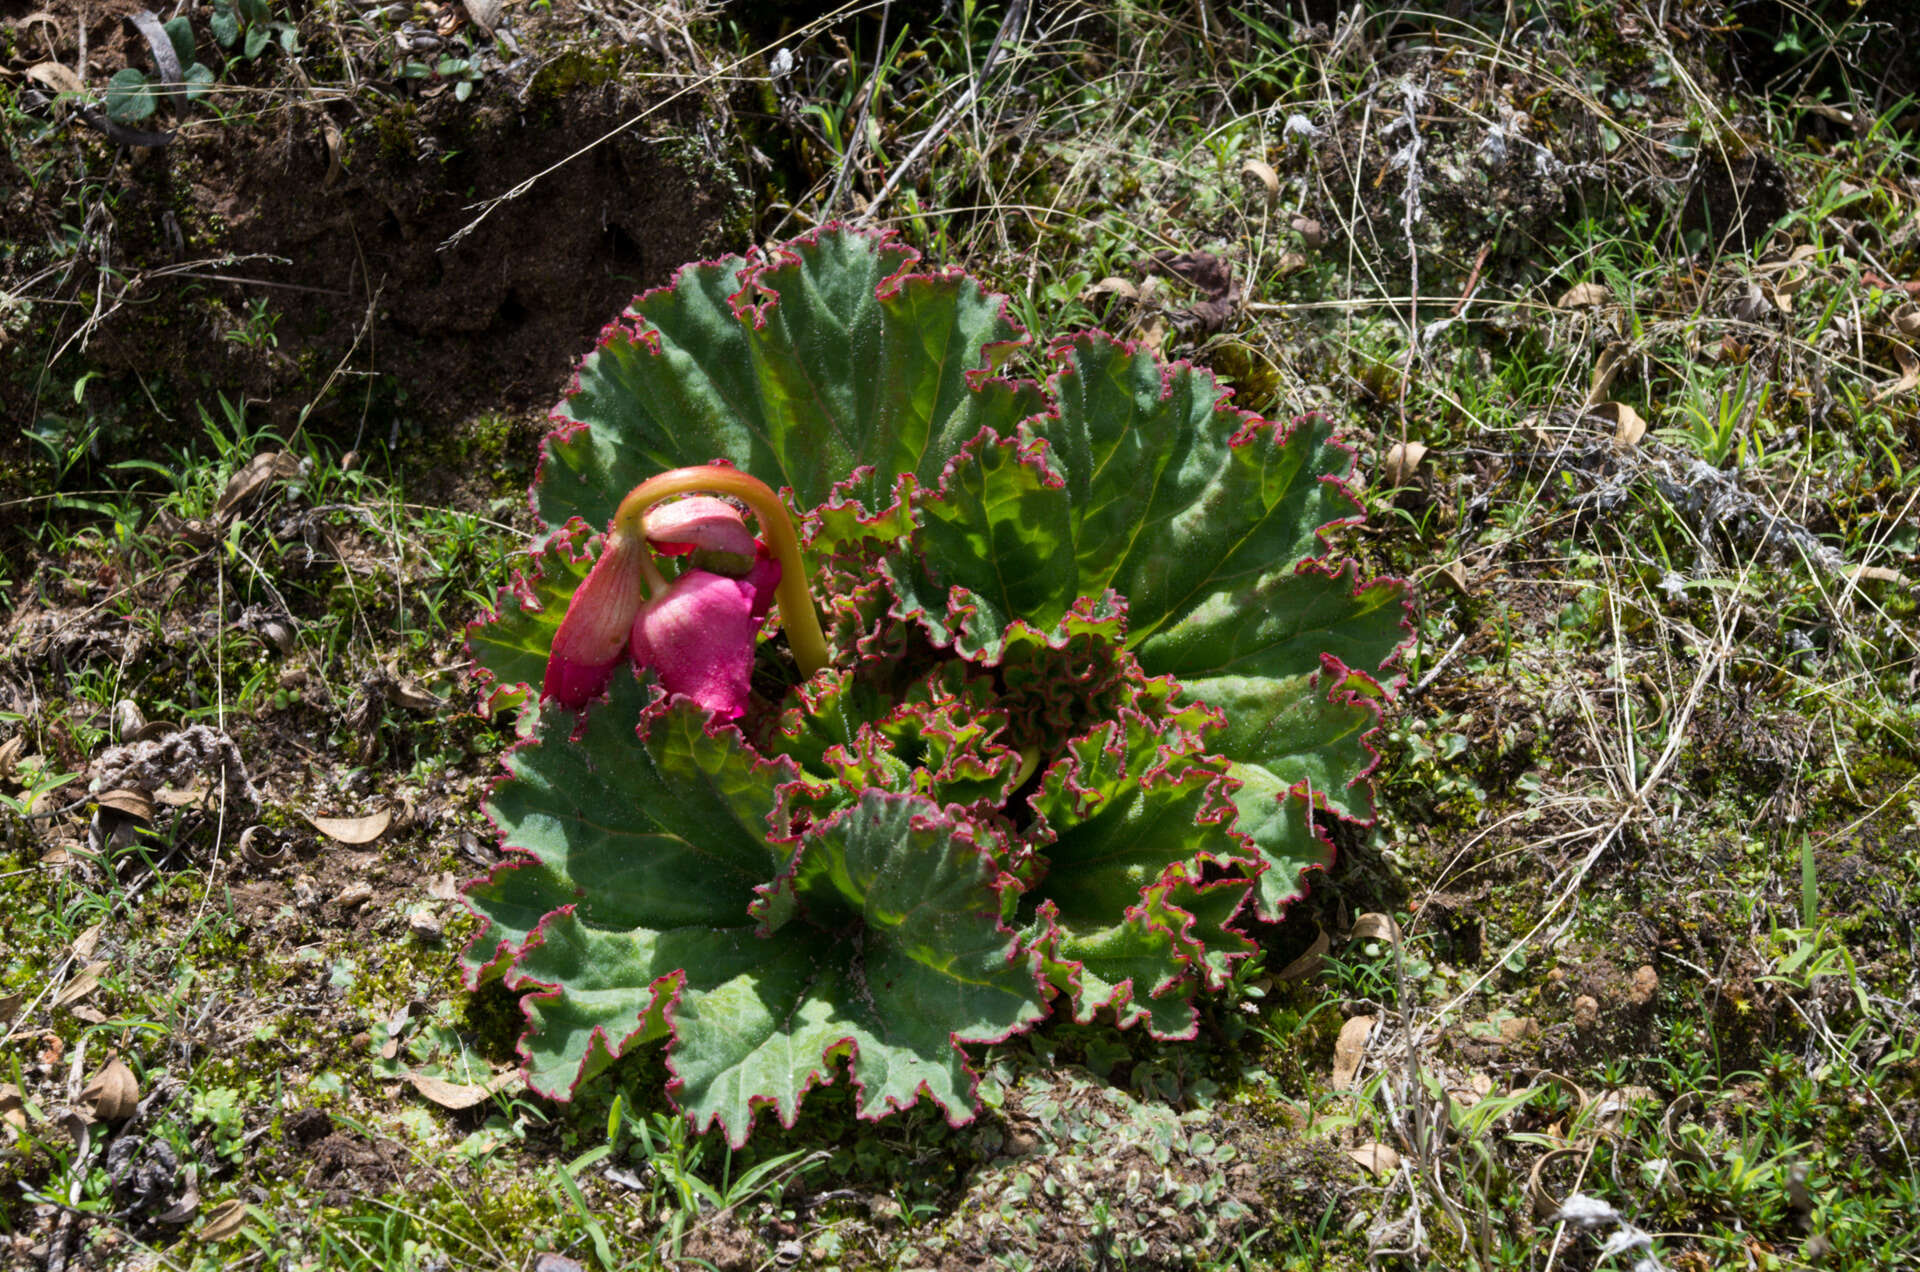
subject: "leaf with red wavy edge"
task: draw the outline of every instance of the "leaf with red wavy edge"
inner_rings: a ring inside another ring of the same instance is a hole
[[[868,547],[889,548],[907,538],[912,532],[908,492],[916,485],[910,474],[899,474],[889,483],[873,465],[862,465],[841,481],[834,484],[827,499],[804,513],[799,528],[803,544],[816,556],[862,551]]]
[[[876,1116],[928,1094],[956,1124],[971,1116],[973,1075],[959,1044],[1005,1038],[1044,1015],[1036,960],[1002,923],[1001,872],[964,823],[925,799],[870,791],[786,841],[768,832],[778,790],[797,779],[791,760],[763,760],[730,727],[714,727],[686,701],[667,702],[634,677],[620,676],[605,703],[581,716],[548,703],[488,803],[507,849],[519,858],[469,887],[467,900],[487,925],[466,954],[471,982],[503,966],[509,987],[527,989],[522,1056],[534,1089],[564,1099],[578,1081],[637,1042],[668,1032],[677,1099],[699,1126],[717,1122],[739,1144],[761,1104],[790,1124],[804,1090],[831,1074],[835,1057],[849,1054],[863,1116]]]
[[[1004,707],[1017,745],[1041,745],[1051,748],[1126,710],[1138,711],[1164,724],[1176,723],[1195,739],[1219,727],[1216,711],[1201,704],[1180,700],[1181,688],[1170,676],[1149,677],[1124,645],[1125,605],[1116,595],[1080,598],[1050,633],[1017,624],[1008,629],[997,672]]]
[[[957,1126],[973,1117],[976,1079],[962,1046],[1000,1040],[1029,1028],[1045,1014],[1036,959],[1000,921],[999,886],[993,864],[937,807],[913,797],[869,792],[803,836],[791,869],[765,889],[748,924],[618,931],[583,924],[574,910],[553,915],[516,969],[521,984],[565,986],[565,993],[530,994],[529,1072],[536,1090],[573,1063],[570,1052],[548,1065],[547,1034],[558,1028],[575,1039],[604,1015],[603,1002],[662,1016],[672,1035],[668,1052],[674,1099],[699,1130],[717,1124],[735,1147],[743,1143],[761,1106],[790,1126],[807,1089],[830,1080],[844,1056],[861,1118],[878,1118],[927,1097]]]
[[[999,808],[1011,797],[1023,764],[1019,750],[1010,743],[1008,711],[999,703],[995,683],[963,663],[947,662],[910,688],[898,708],[875,726],[916,769],[916,790],[939,803]]]
[[[538,709],[529,737],[507,756],[508,775],[494,786],[486,807],[512,860],[468,889],[468,904],[486,923],[464,956],[471,977],[524,950],[543,916],[563,906],[583,905],[583,921],[620,928],[743,919],[756,889],[784,868],[788,853],[768,840],[778,787],[800,778],[792,761],[760,757],[731,727],[707,728],[706,714],[689,702],[668,703],[650,680],[617,673],[605,703],[577,714],[549,701]]]
[[[900,602],[895,615],[920,621],[937,644],[951,644],[961,656],[992,666],[998,661],[1008,628],[1017,622],[1045,632],[1062,619],[1077,597],[1105,589],[1082,589],[1073,554],[1074,508],[1064,496],[1061,479],[1049,460],[1046,444],[1023,434],[1009,437],[983,429],[944,466],[936,489],[908,492],[915,528],[910,547],[882,564]]]
[[[1025,340],[1000,298],[958,272],[915,272],[918,254],[891,233],[829,226],[769,251],[683,267],[669,286],[636,297],[625,316],[602,332],[598,347],[582,364],[548,441],[536,492],[536,512],[550,524],[578,515],[603,525],[626,490],[655,472],[724,458],[776,489],[787,487],[800,510],[819,506],[857,465],[872,465],[883,489],[901,472],[931,480],[961,440],[991,423],[1007,427],[1042,408],[1037,387],[996,378],[992,373],[1007,348]]]
[[[1374,681],[1328,655],[1315,675],[1281,683],[1282,694],[1270,680],[1217,681],[1211,686],[1228,734],[1213,746],[1229,759],[1237,826],[1253,840],[1270,868],[1260,881],[1257,910],[1262,918],[1276,922],[1285,905],[1304,894],[1306,872],[1331,866],[1332,848],[1320,826],[1330,816],[1370,825],[1374,816],[1370,776],[1378,759],[1368,739],[1378,723],[1384,690]]]
[[[1124,597],[1128,647],[1147,675],[1173,677],[1188,696],[1217,709],[1225,725],[1210,745],[1237,765],[1239,817],[1276,875],[1261,888],[1260,912],[1271,919],[1300,889],[1302,872],[1327,861],[1325,842],[1312,828],[1313,811],[1367,821],[1366,783],[1372,757],[1361,740],[1375,717],[1352,696],[1332,700],[1320,689],[1323,659],[1369,674],[1385,669],[1407,638],[1404,585],[1394,580],[1362,580],[1354,564],[1319,559],[1327,529],[1353,519],[1359,507],[1344,484],[1353,458],[1317,416],[1284,427],[1231,408],[1210,375],[1183,364],[1168,365],[1104,335],[1085,335],[1056,343],[1055,411],[1010,439],[982,433],[969,441],[932,491],[910,492],[915,538],[883,566],[896,597],[895,616],[919,623],[933,640],[988,665],[1004,661],[1011,633],[1047,627],[1079,597],[1104,593]],[[1073,708],[1059,701],[1047,707],[1055,721]]]
[[[1076,1021],[1090,1024],[1103,1009],[1110,1009],[1120,1029],[1143,1023],[1152,1036],[1164,1039],[1190,1039],[1197,1031],[1196,994],[1223,983],[1231,963],[1249,956],[1257,946],[1228,923],[1246,899],[1248,884],[1243,880],[1227,880],[1205,885],[1195,884],[1177,866],[1145,889],[1117,922],[1077,930],[1061,921],[1056,902],[1050,899],[1040,904],[1028,929],[1031,942],[1041,951],[1050,983],[1069,1001]]]
[[[1225,929],[1261,868],[1245,838],[1228,829],[1233,814],[1223,792],[1225,762],[1201,752],[1193,735],[1129,711],[1096,726],[1049,766],[1030,802],[1046,873],[1019,902],[1029,938],[1046,951],[1050,977],[1072,1000],[1076,1018],[1085,1021],[1101,1006],[1113,1006],[1122,1026],[1144,1018],[1157,1037],[1185,1036],[1192,1019],[1187,1002],[1198,985],[1214,980],[1213,969],[1251,949],[1242,937]],[[1230,894],[1225,910],[1196,927],[1193,914],[1168,900],[1178,884],[1198,880],[1207,866],[1223,867],[1242,876],[1213,886]],[[1206,932],[1227,943],[1225,949],[1208,950]]]

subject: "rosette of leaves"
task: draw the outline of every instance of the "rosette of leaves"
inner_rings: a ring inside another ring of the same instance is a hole
[[[1179,1039],[1196,1031],[1195,996],[1219,989],[1254,948],[1247,919],[1275,920],[1329,856],[1328,819],[1370,819],[1368,736],[1394,683],[1383,674],[1405,637],[1405,587],[1325,556],[1321,535],[1360,511],[1345,484],[1352,458],[1315,416],[1278,424],[1235,409],[1208,373],[1092,332],[1059,339],[1040,385],[996,373],[1021,335],[1000,299],[960,272],[919,269],[916,253],[888,235],[831,228],[765,252],[689,266],[606,329],[558,411],[531,500],[549,532],[469,644],[495,706],[520,702],[523,735],[488,803],[509,861],[467,891],[484,927],[465,956],[471,981],[498,974],[524,995],[523,1056],[533,1087],[558,1098],[633,1045],[666,1038],[673,1096],[696,1124],[744,1140],[761,1105],[789,1124],[806,1089],[846,1069],[867,1118],[929,1098],[956,1124],[972,1115],[974,1078],[964,1046],[1009,1037],[1056,1012]],[[832,664],[803,680],[771,623],[758,646],[752,708],[726,726],[628,670],[581,712],[533,700],[553,635],[623,494],[657,471],[728,463],[777,488],[801,522]]]

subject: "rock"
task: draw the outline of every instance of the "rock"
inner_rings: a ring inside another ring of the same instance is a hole
[[[1650,965],[1642,965],[1632,974],[1628,998],[1630,1004],[1637,1007],[1645,1006],[1652,1001],[1658,988],[1659,980],[1655,969]]]

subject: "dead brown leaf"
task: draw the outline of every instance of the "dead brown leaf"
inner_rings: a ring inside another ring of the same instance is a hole
[[[1589,1150],[1573,1148],[1559,1148],[1550,1150],[1536,1159],[1530,1171],[1527,1189],[1535,1216],[1542,1219],[1548,1218],[1560,1211],[1564,1199],[1554,1197],[1543,1178],[1547,1166],[1559,1158],[1578,1155]]]
[[[1602,284],[1590,281],[1576,284],[1563,294],[1557,302],[1557,308],[1568,309],[1594,307],[1607,303],[1611,297],[1610,289]]]
[[[1402,937],[1397,924],[1391,916],[1383,913],[1369,912],[1357,917],[1348,935],[1349,940],[1385,940],[1397,945]]]
[[[1627,1113],[1637,1105],[1654,1103],[1658,1098],[1653,1089],[1643,1086],[1625,1086],[1620,1088],[1604,1091],[1593,1101],[1592,1112],[1594,1122],[1603,1133],[1612,1134],[1619,1130]]]
[[[1470,589],[1463,561],[1457,559],[1433,570],[1432,575],[1447,585],[1457,594],[1464,597],[1470,595]]]
[[[344,139],[338,126],[330,119],[324,119],[323,124],[323,133],[328,153],[328,169],[322,180],[322,190],[330,189],[337,183],[344,171],[340,156],[344,150]]]
[[[200,1200],[197,1184],[197,1168],[188,1164],[181,1173],[182,1194],[174,1204],[155,1217],[158,1223],[176,1227],[187,1223],[198,1211]]]
[[[1428,446],[1416,441],[1396,443],[1391,447],[1381,468],[1382,476],[1387,485],[1395,487],[1407,485],[1428,452]]]
[[[510,1069],[479,1084],[461,1084],[431,1075],[414,1072],[406,1073],[406,1079],[417,1092],[439,1106],[452,1110],[461,1110],[477,1106],[519,1079],[519,1071]]]
[[[83,931],[74,938],[69,951],[76,960],[83,963],[90,959],[97,946],[104,927],[103,923],[96,923]]]
[[[1613,343],[1602,349],[1596,361],[1583,407],[1591,407],[1605,400],[1623,362],[1628,346],[1622,343]]]
[[[216,519],[226,521],[245,503],[265,490],[274,480],[290,478],[300,473],[299,459],[285,452],[264,451],[257,454],[229,479],[215,508]]]
[[[1537,1021],[1530,1017],[1506,1017],[1499,1020],[1496,1027],[1498,1037],[1501,1043],[1509,1045],[1538,1037],[1541,1031]]]
[[[1909,391],[1920,385],[1920,357],[1905,346],[1894,345],[1894,355],[1901,371],[1897,380],[1877,392],[1872,400],[1876,403],[1901,393]]]
[[[503,0],[464,0],[464,7],[470,20],[491,38],[498,22],[503,8]]]
[[[1281,186],[1277,173],[1269,164],[1257,159],[1249,159],[1242,164],[1241,173],[1242,179],[1249,179],[1263,188],[1268,201],[1277,198]]]
[[[140,1090],[138,1082],[130,1069],[117,1056],[94,1075],[80,1093],[79,1102],[97,1121],[111,1123],[120,1122],[131,1116],[139,1102]]]
[[[1371,1142],[1347,1151],[1347,1156],[1377,1177],[1385,1177],[1397,1171],[1401,1160],[1399,1154],[1389,1146],[1375,1142]]]
[[[17,1130],[25,1130],[28,1124],[23,1095],[19,1087],[10,1083],[0,1084],[0,1123],[12,1127]]]
[[[49,61],[36,64],[27,69],[26,76],[58,92],[80,95],[85,93],[85,84],[73,69],[61,63]]]
[[[1448,1094],[1458,1106],[1468,1109],[1490,1095],[1494,1088],[1494,1082],[1487,1073],[1475,1071],[1467,1080],[1464,1086],[1449,1087]]]
[[[1614,401],[1600,403],[1590,408],[1588,413],[1614,425],[1614,441],[1617,446],[1627,448],[1638,444],[1644,437],[1647,431],[1647,422],[1632,405],[1622,402]]]
[[[64,987],[56,998],[56,1006],[69,1007],[83,1000],[97,988],[102,974],[110,967],[110,962],[103,960],[89,964]]]
[[[1335,1043],[1330,1084],[1335,1091],[1349,1089],[1353,1083],[1365,1052],[1367,1041],[1376,1022],[1373,1016],[1355,1016],[1343,1024]]]
[[[99,807],[138,821],[150,822],[154,814],[153,799],[144,791],[131,788],[118,788],[100,793],[95,798]]]
[[[1900,585],[1906,583],[1906,577],[1901,571],[1883,566],[1857,565],[1850,572],[1850,576],[1856,583],[1868,581]]]
[[[1277,973],[1277,979],[1284,981],[1300,980],[1309,977],[1319,970],[1330,947],[1330,939],[1325,929],[1316,926],[1316,934],[1308,949],[1291,961]]]
[[[338,818],[309,815],[306,820],[322,833],[339,842],[356,845],[373,842],[384,833],[391,821],[391,813],[388,809],[359,817]]]
[[[246,1224],[249,1218],[247,1202],[236,1197],[223,1202],[211,1208],[196,1234],[199,1240],[210,1243],[225,1240],[237,1234]]]
[[[1129,280],[1115,276],[1107,276],[1087,288],[1083,295],[1084,299],[1095,299],[1105,296],[1117,296],[1129,301],[1138,300],[1141,290]]]

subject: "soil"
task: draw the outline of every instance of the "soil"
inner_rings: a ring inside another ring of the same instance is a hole
[[[267,406],[272,424],[362,431],[372,416],[444,418],[544,409],[556,400],[579,353],[635,292],[666,283],[679,263],[743,246],[734,187],[714,157],[687,135],[711,104],[618,72],[621,64],[565,50],[580,10],[565,0],[517,27],[524,45],[550,49],[464,103],[441,85],[402,80],[388,93],[345,95],[271,87],[263,113],[219,118],[195,106],[165,148],[118,148],[68,115],[67,130],[79,159],[54,173],[29,173],[0,156],[0,184],[14,192],[0,208],[0,241],[57,244],[63,224],[108,217],[100,260],[46,262],[68,271],[71,300],[20,342],[37,353],[80,343],[91,365],[142,380],[151,398],[167,406],[204,397],[208,383],[235,386]],[[15,65],[51,59],[72,67],[84,48],[90,87],[127,65],[148,66],[144,44],[123,19],[138,3],[0,2],[0,44]],[[0,410],[27,419],[43,406],[47,378],[35,356],[0,380]],[[240,338],[257,306],[272,314],[271,340]],[[49,184],[64,180],[67,198],[47,197]],[[30,248],[13,267],[49,254]]]

